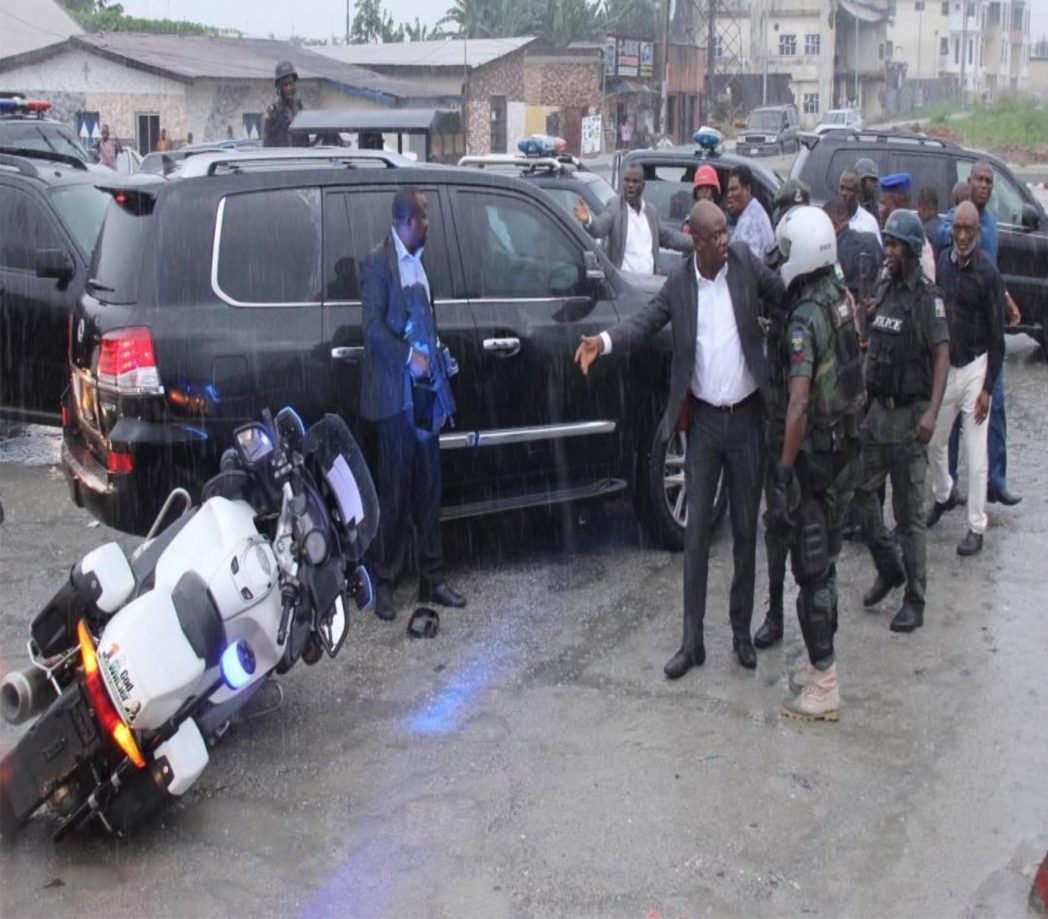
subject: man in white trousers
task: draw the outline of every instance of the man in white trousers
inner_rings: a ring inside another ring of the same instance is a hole
[[[1003,363],[1004,349],[1002,321],[1005,293],[1004,281],[993,263],[978,246],[980,229],[978,209],[968,201],[957,206],[952,229],[952,245],[940,252],[936,265],[938,285],[942,288],[950,336],[950,366],[943,400],[929,449],[933,503],[926,522],[931,529],[957,501],[948,467],[948,442],[951,429],[958,414],[963,416],[962,447],[968,469],[968,532],[957,548],[958,555],[969,556],[980,552],[987,523],[985,509],[988,464],[987,453],[987,420],[993,387]]]

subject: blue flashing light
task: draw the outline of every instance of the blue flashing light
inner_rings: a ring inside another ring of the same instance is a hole
[[[0,113],[13,112],[19,109],[18,108],[19,104],[17,100],[13,98],[0,98]]]
[[[567,145],[566,139],[542,134],[536,134],[518,142],[517,147],[520,152],[529,157],[554,157],[562,153]]]
[[[468,663],[460,672],[452,677],[434,699],[408,719],[407,726],[413,733],[424,735],[443,735],[451,733],[458,728],[470,705],[501,668],[501,661],[487,657]]]
[[[717,130],[709,126],[703,125],[693,134],[693,141],[701,148],[711,153],[715,152],[719,146],[723,143],[723,135]]]
[[[226,648],[221,657],[221,668],[223,677],[230,688],[236,690],[247,684],[255,673],[256,665],[255,657],[246,641],[239,640]]]

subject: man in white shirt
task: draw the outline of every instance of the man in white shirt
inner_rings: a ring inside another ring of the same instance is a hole
[[[755,668],[757,658],[750,635],[754,590],[756,533],[764,464],[764,396],[770,385],[761,320],[783,298],[782,280],[743,244],[729,244],[725,215],[712,201],[698,201],[689,215],[696,254],[673,268],[660,291],[647,306],[598,336],[583,336],[574,358],[587,374],[597,357],[651,336],[670,324],[673,345],[667,406],[661,421],[660,436],[669,438],[674,430],[687,426],[685,469],[687,516],[684,565],[684,628],[681,648],[664,666],[666,676],[674,680],[705,661],[703,633],[711,534],[709,523],[718,481],[723,471],[728,490],[733,539],[733,574],[729,605],[734,650],[742,667]]]
[[[629,166],[623,173],[623,193],[618,202],[612,202],[602,215],[592,216],[584,201],[580,197],[573,211],[589,234],[596,239],[608,238],[604,249],[612,263],[621,270],[644,275],[655,275],[658,264],[659,247],[690,253],[694,247],[691,236],[661,225],[657,208],[643,200],[645,181],[642,166]]]
[[[774,243],[774,234],[768,214],[758,200],[754,197],[752,189],[753,181],[751,169],[745,165],[738,165],[731,170],[727,189],[727,208],[735,223],[730,238],[732,242],[741,242],[746,244],[757,258],[763,260],[766,249]]]
[[[860,184],[860,179],[856,170],[848,168],[841,173],[838,190],[848,209],[850,227],[858,232],[867,232],[876,234],[879,243],[883,244],[877,219],[864,208],[859,206]]]

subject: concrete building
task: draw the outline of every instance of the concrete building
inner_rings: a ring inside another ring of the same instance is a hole
[[[879,117],[885,104],[886,65],[885,58],[888,0],[727,0],[718,4],[717,41],[713,52],[720,58],[737,54],[737,70],[744,74],[788,75],[793,98],[804,127],[813,127],[826,110],[850,105],[859,107],[867,119]],[[738,49],[729,48],[723,36],[738,34]]]
[[[86,145],[96,139],[101,123],[108,123],[116,136],[145,154],[154,148],[161,127],[176,145],[192,134],[194,141],[224,139],[230,131],[235,137],[258,136],[264,111],[275,98],[273,75],[278,61],[291,59],[300,75],[299,94],[307,108],[428,106],[438,102],[429,90],[278,41],[218,37],[180,36],[115,32],[75,35],[53,44],[0,58],[0,86],[52,101],[52,116],[74,125]]]
[[[991,101],[1006,92],[1021,92],[1028,87],[1030,64],[1030,0],[893,0],[893,16],[888,28],[887,56],[891,62],[904,65],[906,81],[923,81],[946,78],[952,86],[961,90],[968,100]]]
[[[582,116],[599,112],[602,95],[602,59],[600,46],[575,46],[565,49],[544,48],[532,37],[481,40],[456,40],[322,47],[313,49],[319,54],[343,63],[357,65],[440,94],[441,103],[463,107],[468,153],[475,154],[512,152],[518,140],[532,133],[551,133],[564,137],[573,153],[580,150]]]

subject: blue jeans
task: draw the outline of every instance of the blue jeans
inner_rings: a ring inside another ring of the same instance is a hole
[[[1007,451],[1006,447],[1007,427],[1004,397],[1004,366],[1002,366],[991,394],[991,406],[989,419],[988,446],[989,459],[987,484],[988,490],[998,492],[1007,490]],[[959,416],[952,429],[948,447],[950,475],[956,486],[958,461],[960,429],[961,418]]]

